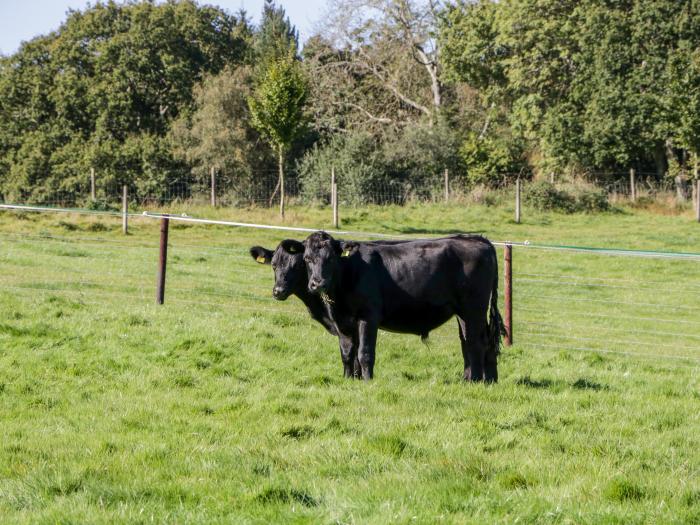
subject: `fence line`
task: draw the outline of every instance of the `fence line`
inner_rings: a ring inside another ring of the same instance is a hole
[[[576,281],[556,280],[536,279],[517,277],[517,281],[521,282],[542,283],[568,285],[575,287],[603,288],[608,289],[614,289],[631,290],[641,287],[639,286],[627,286],[603,284],[590,283],[586,281]],[[644,286],[645,282],[640,281],[640,285]],[[651,285],[655,287],[659,285]]]
[[[645,303],[637,302],[633,303],[622,301],[615,301],[600,299],[594,299],[576,298],[560,296],[542,295],[537,293],[536,297],[539,299],[561,299],[562,301],[575,302],[585,302],[616,305],[633,306],[642,306],[657,307],[673,309],[682,309],[687,310],[700,311],[700,307],[687,306],[681,305],[675,305],[660,303]],[[526,295],[520,294],[520,297],[533,297],[536,295]]]
[[[634,333],[644,334],[670,336],[675,337],[696,339],[700,340],[700,335],[684,334],[680,334],[672,332],[655,331],[647,330],[641,330],[636,328]],[[525,321],[520,321],[520,324],[527,326],[532,326],[555,329],[568,328],[572,328],[575,326],[570,324],[559,326],[551,324]],[[578,327],[584,329],[588,328],[592,330],[597,329],[608,332],[629,333],[628,329],[605,327],[594,327]]]
[[[645,280],[642,281],[629,279],[615,278],[585,277],[587,280],[607,282],[614,282],[639,283],[657,285],[668,285],[668,283],[663,281]],[[577,276],[568,276],[560,274],[553,274],[531,273],[519,272],[519,275],[531,277],[550,277],[558,279],[560,278],[569,279],[576,279],[580,280],[585,279]],[[700,282],[691,282],[689,286],[700,288]]]
[[[642,321],[673,323],[679,326],[699,326],[699,322],[690,319],[700,307],[678,304],[626,300],[629,296],[621,300],[537,293],[538,284],[548,284],[555,288],[590,285],[595,289],[623,289],[632,292],[639,290],[646,281],[576,277],[552,273],[520,273],[516,257],[515,286],[514,321],[518,346],[596,352],[630,356],[678,359],[700,363],[694,356],[666,355],[662,351],[673,349],[694,353],[700,350],[692,346],[694,341],[685,341],[683,345],[669,344],[668,336],[684,339],[682,334],[640,326],[627,331],[612,326],[591,327],[589,322],[579,324],[574,321],[579,317],[592,319]],[[277,302],[269,295],[268,287],[256,286],[249,282],[235,282],[231,289],[224,288],[209,276],[190,269],[181,275],[171,270],[169,289],[174,297],[167,299],[176,304],[205,305],[260,311],[272,311],[297,316],[295,311],[271,307]],[[91,278],[59,281],[58,287],[52,287],[49,282],[22,286],[22,275],[1,286],[9,290],[37,292],[49,294],[73,294],[82,300],[96,296],[147,300],[146,288],[140,285],[144,281],[124,286],[99,277],[134,278],[132,271],[112,272],[100,272]],[[700,254],[542,244],[530,242],[496,241],[496,245],[520,249],[540,249],[565,253],[670,259],[682,260],[692,264],[700,259]],[[145,212],[128,214],[141,220],[176,221],[266,230],[312,232],[317,229],[225,221]],[[156,243],[127,243],[111,240],[111,245],[98,250],[86,250],[111,255],[118,250],[129,250],[129,258],[140,264],[149,256],[156,263]],[[18,244],[13,252],[32,251],[39,242],[53,241],[57,243],[67,243],[70,237],[48,236],[29,236],[10,233],[6,235]],[[244,251],[224,248],[211,252],[195,244],[173,243],[171,238],[170,249],[188,248],[192,254],[214,253],[218,256],[248,258]],[[652,308],[678,318],[670,319],[624,315],[623,307]],[[13,205],[0,205],[0,209],[42,212],[76,213],[75,210]],[[414,236],[331,230],[334,234],[410,239]],[[610,305],[608,314],[577,310],[576,303]],[[615,351],[624,346],[656,348],[661,352],[654,355],[642,352]],[[57,272],[80,273],[79,264],[69,269],[53,268],[47,281],[54,279]],[[569,308],[543,308],[549,300],[568,304]],[[200,284],[192,287],[179,281],[194,276]],[[608,337],[609,333],[630,333],[638,335],[629,339],[619,336]],[[81,240],[96,245],[104,240],[81,236]],[[597,327],[602,333],[599,337],[587,337]],[[563,317],[562,322],[550,320],[553,313]],[[175,260],[170,264],[190,264],[194,262]],[[634,287],[609,283],[621,283],[636,283]],[[689,334],[686,339],[699,340],[697,335]],[[566,341],[588,343],[569,346]],[[122,217],[120,212],[107,213],[113,217]],[[543,316],[550,316],[549,320],[537,322]],[[551,344],[553,340],[563,340],[563,344]],[[87,290],[69,289],[90,286]],[[677,294],[688,290],[673,289]],[[81,210],[81,213],[103,214]],[[120,259],[121,269],[127,270]],[[540,308],[531,308],[539,302]]]
[[[419,238],[414,235],[327,229],[297,227],[197,218],[186,215],[155,213],[145,211],[141,213],[129,213],[129,217],[140,217],[159,220],[166,219],[174,221],[213,225],[283,231],[291,231],[307,233],[311,233],[323,230],[329,233],[338,235],[355,235],[363,237],[372,237],[409,240]],[[559,251],[583,252],[591,254],[601,255],[694,260],[700,261],[700,253],[626,249],[620,249],[534,243],[530,241],[490,241],[497,246],[515,246],[526,248]],[[19,211],[63,213],[96,214],[122,217],[122,212],[98,212],[83,210],[0,204],[0,209]],[[467,235],[472,235],[468,232],[463,233]]]
[[[696,326],[700,326],[700,321],[693,321],[674,319],[667,319],[652,317],[624,316],[625,315],[616,314],[614,319],[637,321],[648,321],[679,324],[684,324]],[[600,314],[596,314],[588,312],[577,312],[575,315],[585,317],[592,317],[608,319],[611,317],[609,316]],[[525,307],[519,307],[520,311],[535,313],[543,313],[539,310]]]
[[[110,203],[121,207],[124,186],[131,196],[131,202],[140,205],[186,202],[216,206],[258,205],[269,207],[277,203],[278,169],[259,169],[230,172],[210,168],[198,175],[181,173],[176,179],[157,186],[143,187],[143,181],[127,181],[122,174],[101,177],[94,169],[71,189],[57,190],[37,188],[32,191],[18,189],[10,197],[25,203],[45,204],[50,203],[61,206],[74,206],[83,204],[94,207]],[[337,173],[338,199],[342,205],[371,204],[402,204],[413,201],[439,203],[463,198],[472,190],[466,174],[448,176],[443,168],[415,174],[408,178],[373,178],[356,185],[345,181],[341,172]],[[679,186],[675,181],[667,177],[660,178],[657,172],[633,170],[634,175],[631,181],[628,171],[602,172],[566,176],[550,174],[550,183],[565,187],[572,184],[594,185],[612,198],[623,197],[633,201],[644,193],[654,195],[662,192],[690,194],[692,180],[688,179]],[[287,168],[285,178],[285,194],[288,198],[305,202],[331,204],[333,200],[333,168],[326,174],[315,174],[305,177],[296,170]],[[525,188],[530,182],[521,178],[522,173],[502,173],[497,180],[493,179],[489,187],[500,189],[513,186],[519,178]]]
[[[655,348],[673,348],[683,350],[697,351],[697,348],[674,345],[668,345],[656,343],[644,342],[636,340],[607,340],[605,344],[622,345],[632,345],[651,346]],[[551,338],[553,337],[578,341],[595,342],[598,341],[593,338],[574,336],[563,334],[559,334],[548,332],[535,332],[523,331],[522,334],[524,335],[541,336]]]

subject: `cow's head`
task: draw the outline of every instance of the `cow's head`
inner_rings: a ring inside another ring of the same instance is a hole
[[[259,264],[271,264],[275,275],[275,282],[272,294],[275,299],[284,300],[294,293],[303,292],[307,285],[307,272],[304,262],[304,245],[299,241],[288,239],[281,242],[274,252],[256,245],[250,249],[250,254]]]
[[[331,290],[337,277],[341,257],[349,253],[350,243],[337,240],[325,232],[315,232],[304,241],[304,260],[306,264],[308,275],[308,288],[310,292],[326,297],[329,290]]]

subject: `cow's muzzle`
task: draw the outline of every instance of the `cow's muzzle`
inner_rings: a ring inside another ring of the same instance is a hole
[[[272,294],[275,299],[282,301],[288,298],[289,294],[284,288],[275,286],[272,291]]]
[[[308,287],[309,291],[316,294],[323,293],[325,290],[324,282],[323,284],[320,280],[313,278],[309,281]]]

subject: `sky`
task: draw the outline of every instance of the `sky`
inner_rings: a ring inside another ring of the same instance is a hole
[[[23,41],[30,40],[34,37],[57,29],[64,20],[68,9],[84,9],[89,2],[84,0],[0,0],[0,53],[7,55],[15,52]],[[277,0],[277,4],[284,8],[291,21],[299,30],[302,43],[313,31],[315,22],[320,19],[325,7],[325,0]],[[255,24],[259,21],[264,0],[200,0],[200,3],[215,4],[233,13],[243,7]]]

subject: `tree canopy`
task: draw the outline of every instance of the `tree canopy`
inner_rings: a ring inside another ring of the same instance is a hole
[[[438,181],[448,167],[456,184],[495,184],[507,178],[557,170],[572,174],[620,173],[631,168],[656,176],[688,177],[700,151],[700,4],[690,0],[619,0],[458,0],[448,4],[435,0],[328,0],[327,14],[301,50],[298,33],[280,4],[265,0],[260,25],[254,27],[243,12],[233,13],[191,0],[145,1],[98,3],[82,11],[70,11],[58,30],[25,43],[14,55],[0,58],[0,190],[6,199],[46,201],[59,191],[85,195],[91,168],[98,174],[100,192],[126,184],[139,196],[164,197],[173,182],[196,187],[212,167],[235,174],[241,187],[255,185],[277,160],[279,169],[300,168],[304,180],[321,187],[333,158],[372,168],[352,170],[355,189],[399,184],[413,188]]]

